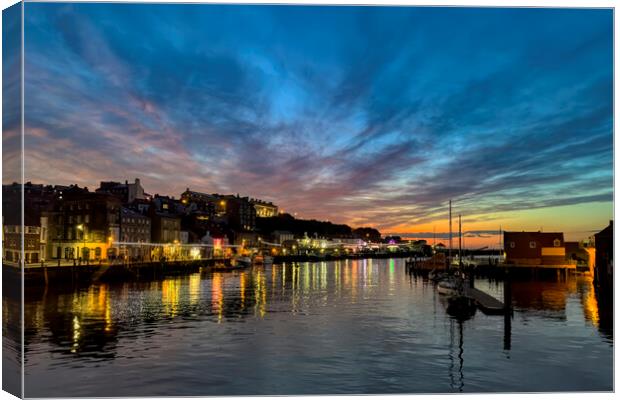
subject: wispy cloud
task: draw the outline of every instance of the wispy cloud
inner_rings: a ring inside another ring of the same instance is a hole
[[[400,226],[422,224],[446,217],[448,199],[458,200],[460,212],[483,220],[498,212],[612,201],[612,12],[608,10],[376,8],[175,5],[55,4],[36,3],[28,5],[26,50],[27,180],[96,186],[99,180],[141,177],[149,192],[178,194],[187,187],[210,192],[229,192],[266,198],[299,215],[391,230]]]

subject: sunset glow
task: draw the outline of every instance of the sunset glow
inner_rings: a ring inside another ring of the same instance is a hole
[[[459,229],[455,217],[462,213],[466,247],[498,246],[498,229],[563,231],[567,240],[583,239],[605,227],[613,215],[612,58],[612,10],[526,9],[220,6],[27,3],[25,48],[26,182],[98,187],[100,181],[140,178],[147,192],[179,196],[186,188],[209,193],[233,193],[272,201],[295,216],[377,228],[382,232],[429,239],[445,242],[448,229],[448,200],[453,199],[453,231]],[[8,122],[3,138],[6,162],[18,151],[15,123]],[[5,172],[3,183],[11,183],[15,177]]]

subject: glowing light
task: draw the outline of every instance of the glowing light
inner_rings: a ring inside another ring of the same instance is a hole
[[[201,257],[200,249],[195,247],[190,250],[190,257],[193,259],[200,259]]]

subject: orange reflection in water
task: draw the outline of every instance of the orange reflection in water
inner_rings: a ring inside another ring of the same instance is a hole
[[[222,318],[223,308],[223,277],[221,273],[217,272],[213,274],[212,281],[212,285],[211,298],[212,308],[218,315],[218,322],[221,322]]]
[[[162,296],[162,304],[166,315],[173,317],[177,315],[179,307],[181,282],[180,278],[172,278],[170,279],[165,279],[162,283],[162,288],[161,292]]]
[[[589,321],[597,328],[599,328],[600,319],[599,312],[599,305],[596,297],[594,284],[592,279],[585,278],[587,283],[584,286],[585,291],[581,298],[581,302],[583,307],[585,319]]]
[[[201,278],[200,273],[196,273],[189,276],[189,300],[190,304],[194,305],[200,302],[201,293],[202,289],[201,284]]]
[[[557,311],[561,312],[565,311],[568,296],[576,292],[576,283],[575,278],[569,276],[567,280],[549,281],[539,281],[535,280],[525,281],[512,281],[512,295],[513,301],[517,307],[529,309]]]

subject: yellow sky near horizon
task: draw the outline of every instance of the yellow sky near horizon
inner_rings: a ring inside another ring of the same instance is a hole
[[[532,209],[462,217],[462,232],[477,231],[498,231],[501,225],[502,231],[532,231],[563,232],[566,241],[578,241],[584,239],[605,228],[613,218],[614,212],[613,202],[596,202],[573,205]],[[449,224],[447,219],[420,225],[412,226],[401,225],[390,232],[395,233],[435,232],[440,233],[449,232]],[[465,237],[465,247],[498,247],[498,235],[485,235],[489,237]],[[458,232],[458,213],[453,207],[453,216],[452,229],[454,233]],[[447,239],[437,237],[437,243],[442,242],[447,245]],[[458,239],[455,235],[453,242],[453,247],[458,247]],[[430,234],[426,239],[432,243],[433,238]]]

